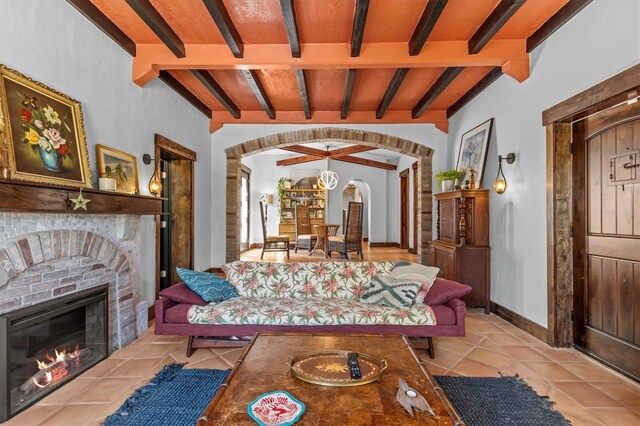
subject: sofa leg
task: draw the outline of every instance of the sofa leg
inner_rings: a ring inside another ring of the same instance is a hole
[[[428,345],[428,353],[431,359],[434,359],[435,357],[435,350],[434,346],[433,339],[432,337],[427,337]]]
[[[195,352],[195,349],[193,347],[193,342],[194,336],[189,336],[187,344],[186,355],[187,359],[188,358]]]

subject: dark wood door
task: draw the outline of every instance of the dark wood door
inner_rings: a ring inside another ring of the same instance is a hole
[[[409,231],[408,201],[409,197],[409,181],[408,179],[409,173],[408,169],[400,173],[400,249],[409,249],[408,241]]]
[[[453,198],[446,199],[438,201],[439,217],[439,239],[457,242],[457,225],[456,220],[457,216],[456,207],[456,203],[457,199]]]
[[[640,162],[640,108],[630,117],[631,108],[624,107],[617,116],[615,112],[597,116],[574,125],[574,134],[582,140],[576,140],[574,188],[574,271],[575,305],[574,343],[580,348],[632,376],[640,377],[640,183],[616,184],[616,174],[625,173],[640,174],[640,166],[632,167]],[[616,156],[625,154],[625,166],[616,169]]]
[[[193,205],[192,172],[193,162],[189,160],[180,160],[174,159],[169,162],[171,170],[170,179],[171,194],[170,219],[171,247],[170,267],[171,279],[171,284],[181,281],[176,272],[176,267],[193,269],[192,261],[193,257],[192,253],[193,225]]]

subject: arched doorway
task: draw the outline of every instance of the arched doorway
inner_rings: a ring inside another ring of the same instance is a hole
[[[346,219],[344,216],[348,208],[349,201],[364,202],[363,228],[363,238],[368,239],[371,233],[370,229],[371,195],[370,188],[368,184],[360,180],[352,180],[345,185],[342,191],[343,228]]]
[[[393,151],[414,157],[418,162],[418,180],[419,184],[418,211],[418,240],[417,249],[418,261],[425,265],[428,259],[427,244],[432,238],[432,158],[434,151],[430,148],[412,141],[381,133],[359,130],[328,127],[294,131],[275,134],[251,140],[225,149],[226,159],[226,261],[230,262],[240,258],[241,215],[241,161],[242,157],[277,148],[314,142],[339,142],[364,145]]]

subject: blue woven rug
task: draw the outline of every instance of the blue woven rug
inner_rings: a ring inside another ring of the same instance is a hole
[[[115,413],[107,418],[103,425],[108,426],[172,426],[193,425],[205,409],[228,374],[229,370],[189,369],[182,369],[183,364],[172,364],[166,366],[146,385],[135,391]],[[436,380],[442,388],[456,410],[468,426],[538,425],[553,426],[566,426],[571,425],[561,414],[553,410],[552,403],[547,399],[539,396],[523,381],[517,377],[490,378],[435,376]]]

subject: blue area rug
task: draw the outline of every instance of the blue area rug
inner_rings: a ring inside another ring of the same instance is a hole
[[[103,426],[172,426],[193,425],[206,408],[227,376],[230,370],[184,369],[182,364],[172,364],[166,366],[146,385],[135,391],[120,408],[117,412],[106,419]],[[523,381],[516,377],[493,378],[436,376],[435,379],[442,388],[456,410],[468,426],[538,425],[553,426],[566,426],[571,425],[561,414],[553,410],[553,403],[547,399],[539,396]]]

